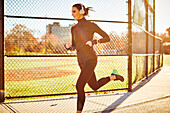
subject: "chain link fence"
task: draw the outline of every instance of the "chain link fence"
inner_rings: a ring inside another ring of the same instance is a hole
[[[5,53],[5,89],[6,93],[5,97],[9,98],[12,97],[25,97],[41,95],[59,95],[76,94],[76,90],[75,86],[80,70],[77,63],[76,55],[76,51],[71,52],[66,50],[64,46],[66,43],[71,42],[71,27],[78,22],[72,20],[71,12],[73,3],[77,3],[81,2],[77,0],[63,0],[65,1],[57,0],[48,1],[44,0],[40,0],[36,1],[32,0],[28,1],[6,0],[5,3]],[[98,90],[100,91],[120,89],[127,89],[128,61],[128,37],[127,33],[128,29],[128,22],[127,7],[128,5],[126,1],[112,0],[107,0],[107,2],[99,1],[93,0],[95,1],[86,0],[88,1],[80,1],[87,7],[92,7],[96,12],[89,12],[90,17],[87,17],[87,19],[93,21],[110,36],[111,40],[109,43],[99,44],[94,47],[99,57],[98,60],[98,64],[95,70],[98,79],[102,77],[110,75],[113,69],[117,69],[121,75],[125,77],[126,81],[121,85],[120,82],[110,83]],[[85,91],[88,92],[92,92],[89,86],[86,86]],[[98,34],[94,34],[94,38],[101,38]]]
[[[133,56],[132,60],[133,64],[132,71],[132,84],[134,84],[146,77],[147,77],[162,67],[163,63],[163,48],[162,39],[158,38],[160,37],[155,37],[155,22],[154,9],[155,11],[154,2],[156,1],[152,0],[135,0],[137,1],[132,1],[133,22],[132,29],[132,50]]]
[[[105,1],[99,0],[88,0],[84,1],[72,0],[53,0],[49,1],[45,0],[28,0],[30,1],[22,0],[21,1],[15,0],[5,0],[4,5],[4,37],[5,49],[4,47],[5,55],[5,97],[7,98],[24,97],[39,96],[76,94],[76,90],[75,86],[80,70],[77,63],[76,55],[76,51],[67,51],[64,46],[67,42],[71,42],[71,27],[78,22],[72,20],[71,11],[72,5],[80,2],[87,7],[92,7],[96,12],[90,12],[90,17],[85,18],[94,22],[110,36],[111,42],[103,44],[98,44],[94,46],[98,56],[98,64],[95,70],[98,79],[102,77],[110,75],[113,69],[117,69],[121,75],[125,77],[125,82],[121,83],[119,81],[111,82],[99,89],[99,92],[121,90],[127,90],[129,82],[129,62],[132,62],[132,84],[136,83],[162,66],[163,62],[162,61],[163,57],[162,52],[162,43],[160,39],[154,37],[153,21],[154,17],[153,12],[149,10],[148,17],[148,28],[146,22],[146,12],[145,8],[149,3],[152,10],[154,1],[150,0],[148,4],[142,0],[132,1],[132,5],[126,0],[109,0]],[[132,39],[132,60],[129,60],[129,54],[130,43],[128,42],[131,37]],[[129,7],[132,7],[132,20],[128,19]],[[93,92],[88,85],[84,88],[86,92]],[[132,28],[128,29],[130,20],[133,21]],[[94,34],[94,38],[101,38],[98,34]],[[143,8],[141,13],[138,9],[142,7]],[[129,35],[129,30],[132,32],[132,36]]]

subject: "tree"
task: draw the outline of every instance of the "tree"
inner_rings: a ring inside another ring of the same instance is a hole
[[[169,42],[170,40],[166,33],[163,33],[158,36],[161,38],[162,38],[164,44],[164,42]]]
[[[127,51],[127,41],[128,37],[127,39],[127,34],[123,32],[119,34],[116,32],[112,31],[109,35],[109,36],[111,39],[109,46],[109,48],[115,50],[117,54],[118,53],[126,53]]]
[[[170,38],[170,27],[165,30],[169,33],[168,34]]]
[[[58,45],[58,37],[56,35],[52,34],[46,34],[41,37],[42,41],[41,40],[41,45],[43,45],[43,53],[57,53],[57,50],[56,49]]]
[[[23,50],[27,50],[25,49],[29,46],[27,45],[33,45],[33,46],[37,44],[37,39],[33,37],[32,33],[31,35],[31,30],[27,28],[26,27],[26,26],[19,24],[20,25],[16,25],[5,38],[5,46],[6,52],[11,52],[13,47],[14,46],[15,46],[20,49]]]

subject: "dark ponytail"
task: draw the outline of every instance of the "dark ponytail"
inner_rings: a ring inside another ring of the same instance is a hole
[[[92,7],[87,7],[86,9],[85,7],[85,12],[84,16],[88,15],[88,11],[90,10],[93,11],[95,10],[92,10]]]
[[[82,10],[83,7],[84,12],[85,10],[84,16],[87,16],[89,12],[89,10],[93,11],[95,11],[91,9],[93,8],[91,7],[84,8],[86,7],[82,4],[80,3],[76,4],[75,4],[71,7],[76,7],[79,11]]]

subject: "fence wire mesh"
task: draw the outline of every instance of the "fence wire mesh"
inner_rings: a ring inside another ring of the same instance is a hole
[[[76,90],[75,86],[80,70],[77,63],[76,57],[66,57],[48,58],[42,57],[44,58],[38,57],[34,58],[30,57],[26,57],[22,58],[18,57],[18,58],[11,57],[7,59],[6,60],[7,68],[5,72],[5,81],[6,91],[11,95],[6,95],[7,97],[12,96],[14,97],[19,96],[44,95],[52,94],[71,93],[76,92]],[[112,69],[117,69],[121,73],[119,74],[125,75],[125,79],[127,80],[127,61],[128,57],[126,56],[122,56],[121,60],[119,56],[115,57],[106,56],[104,57],[99,57],[99,61],[97,66],[95,70],[97,77],[97,79],[104,77],[108,75],[112,72]],[[127,87],[127,81],[126,81],[122,84],[119,83],[121,82],[112,82],[106,85],[99,90],[103,90],[118,89],[123,87]],[[85,89],[87,91],[91,91],[91,89],[87,85]],[[118,62],[123,62],[121,63]]]
[[[5,97],[18,97],[22,96],[45,95],[55,94],[76,93],[75,83],[80,72],[77,62],[76,55],[76,51],[67,51],[64,46],[67,42],[71,42],[71,27],[78,22],[72,20],[71,11],[72,5],[80,2],[87,7],[92,7],[96,11],[88,13],[91,16],[86,18],[94,22],[109,35],[111,41],[108,43],[95,45],[94,47],[98,56],[98,64],[95,70],[98,79],[102,77],[110,75],[113,69],[117,69],[121,75],[125,76],[125,81],[121,84],[118,82],[110,83],[100,89],[101,90],[109,90],[127,88],[128,80],[128,64],[129,62],[128,57],[129,53],[128,32],[128,21],[128,2],[125,0],[106,0],[108,1],[96,0],[91,1],[89,0],[84,1],[74,0],[53,0],[49,1],[45,0],[31,0],[27,1],[23,0],[20,1],[16,0],[5,0],[5,14],[4,18],[5,22],[5,38],[5,74],[5,89],[6,93]],[[131,15],[133,19],[132,22],[132,65],[132,83],[134,84],[163,65],[162,61],[163,57],[162,52],[162,43],[160,39],[155,39],[154,34],[154,28],[153,0],[132,0],[131,6],[133,15]],[[148,31],[146,31],[147,24],[146,23],[146,12],[148,15]],[[84,91],[92,91],[87,85]],[[94,38],[101,38],[98,34],[94,34]],[[147,4],[150,4],[147,12],[146,10]],[[153,49],[155,44],[155,50]],[[148,67],[148,73],[146,70]],[[148,43],[148,49],[147,46],[147,41]]]
[[[148,73],[146,74],[149,74],[153,72],[154,72],[153,67],[154,62],[153,61],[153,55],[149,55],[148,58]]]
[[[76,91],[75,85],[77,79],[80,72],[77,62],[76,55],[76,51],[71,52],[66,50],[64,46],[67,42],[71,42],[71,27],[78,22],[72,20],[71,11],[72,5],[80,2],[79,0],[53,0],[49,1],[45,0],[32,0],[28,1],[22,0],[23,1],[13,0],[6,0],[5,3],[5,34],[4,32],[5,38],[5,87],[6,93],[5,97],[13,97],[56,94],[75,93]],[[127,14],[128,12],[127,8],[128,4],[125,0],[106,0],[108,1],[97,0],[89,1],[91,0],[80,1],[87,7],[92,7],[96,12],[89,12],[90,17],[87,17],[88,20],[91,20],[101,27],[110,36],[111,42],[103,44],[99,44],[94,47],[98,55],[98,64],[95,70],[98,79],[102,77],[110,75],[113,69],[117,69],[121,75],[125,76],[125,82],[122,84],[119,82],[110,83],[100,89],[101,90],[111,90],[116,89],[127,88],[128,81],[128,55],[128,37],[127,33],[128,29],[128,18]],[[92,91],[89,86],[85,86],[85,91]],[[94,34],[94,38],[101,38],[98,34]]]
[[[64,20],[60,21],[56,20],[56,21],[47,20],[43,20],[37,19],[39,20],[31,19],[20,19],[16,18],[12,19],[10,18],[6,18],[6,29],[8,29],[5,33],[5,54],[8,55],[41,55],[45,54],[58,55],[62,55],[69,54],[69,51],[66,50],[64,46],[66,43],[71,42],[71,28],[74,24],[70,21]],[[106,23],[100,22],[96,22],[101,28],[107,32],[111,39],[110,43],[102,44],[98,44],[95,48],[98,54],[105,54],[109,55],[118,54],[127,54],[128,50],[127,43],[128,38],[127,35],[127,24]],[[40,26],[42,31],[44,29],[45,33],[35,28],[36,26],[34,25]],[[68,26],[62,26],[61,23],[65,23],[63,22],[68,23]],[[101,38],[99,35],[95,34],[94,38]],[[122,30],[121,32],[115,32],[118,28]],[[27,26],[21,23],[29,24],[29,27],[25,27]],[[70,54],[75,54],[74,52],[72,53],[70,51]],[[10,27],[14,27],[12,28],[10,30]]]
[[[161,39],[157,38],[155,38],[154,33],[155,32],[154,29],[154,7],[153,0],[136,0],[132,1],[133,22],[132,29],[132,51],[133,55],[132,60],[133,64],[132,69],[132,82],[133,84],[146,77],[153,72],[158,69],[162,66],[162,43]]]
[[[133,67],[132,74],[133,72],[132,77],[132,83],[134,84],[139,81],[143,78],[147,77],[146,76],[146,57],[144,56],[137,56],[139,55],[135,56],[134,54],[133,59]]]
[[[25,16],[36,17],[47,17],[66,18],[72,18],[71,14],[72,6],[73,4],[77,3],[81,3],[87,7],[94,7],[92,8],[96,11],[94,12],[89,12],[90,18],[89,16],[90,19],[101,20],[108,20],[113,21],[113,17],[114,19],[114,21],[127,21],[128,18],[126,14],[128,13],[126,0],[108,0],[105,2],[101,0],[92,0],[94,1],[88,0],[85,1],[81,0],[53,0],[49,1],[45,0],[35,0],[37,1],[31,0],[28,1],[24,0],[20,1],[16,0],[6,0],[5,3],[5,15]]]

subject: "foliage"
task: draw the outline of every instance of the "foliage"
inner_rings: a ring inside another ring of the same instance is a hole
[[[15,51],[19,52],[19,50],[22,50],[27,51],[27,49],[30,45],[33,46],[37,44],[37,42],[36,37],[35,39],[31,33],[31,29],[30,31],[27,27],[26,29],[26,26],[19,24],[20,25],[16,25],[5,38],[5,51],[7,52],[11,52]]]
[[[7,35],[6,33],[5,42],[5,54],[9,54],[7,55],[14,54],[20,54],[25,55],[29,53],[30,54],[67,54],[67,50],[64,46],[67,42],[71,43],[71,38],[70,36],[64,37],[62,37],[57,34],[55,34],[47,33],[40,38],[40,41],[37,40],[32,34],[32,30],[28,29],[26,26],[19,24],[18,23]],[[98,44],[94,47],[98,54],[112,54],[123,53],[121,54],[127,53],[127,37],[126,33],[123,33],[119,34],[115,32],[111,32],[109,35],[111,39],[110,43]],[[95,35],[94,36],[95,39],[97,39],[101,38]]]

